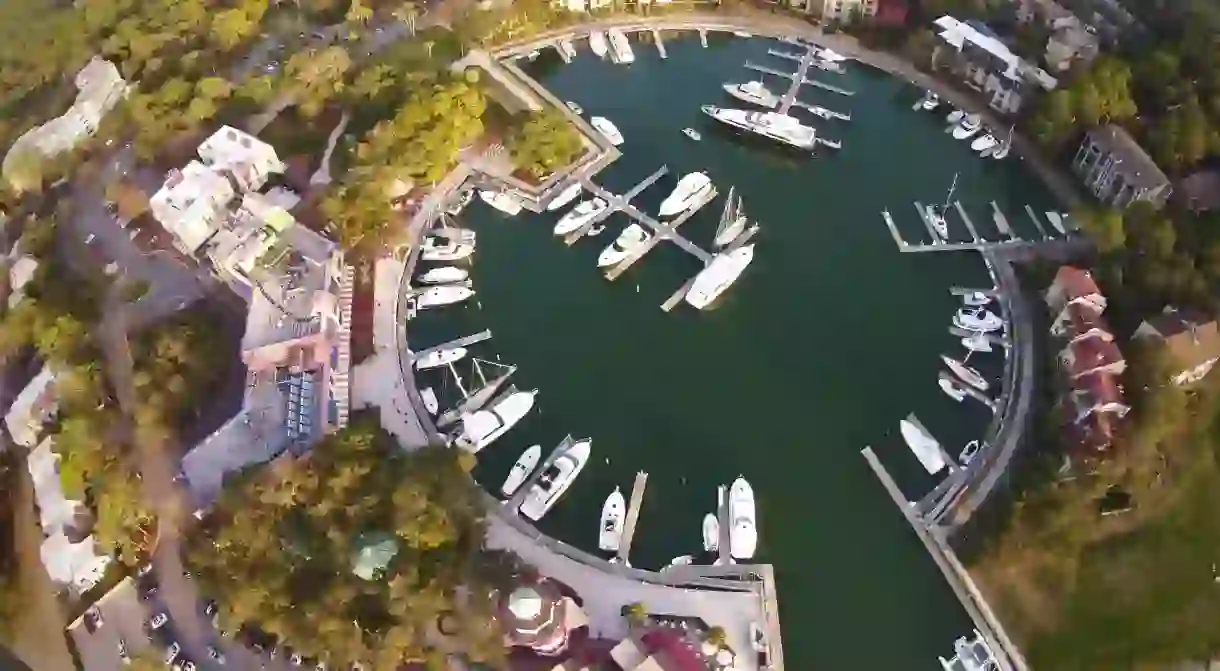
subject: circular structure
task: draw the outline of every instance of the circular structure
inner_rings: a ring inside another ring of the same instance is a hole
[[[705,170],[724,194],[735,185],[749,217],[761,223],[754,262],[713,311],[697,312],[683,305],[666,315],[657,306],[700,269],[697,261],[671,243],[662,243],[613,283],[596,270],[596,257],[628,223],[620,214],[608,220],[608,233],[567,247],[550,233],[558,213],[508,219],[478,204],[464,214],[480,241],[471,271],[479,296],[464,306],[423,314],[410,324],[416,349],[490,327],[495,339],[474,347],[474,356],[520,365],[514,381],[521,390],[539,388],[538,407],[513,430],[479,454],[478,479],[494,493],[523,449],[537,442],[548,452],[565,434],[593,437],[592,458],[562,500],[538,525],[544,531],[586,550],[596,548],[600,504],[616,485],[627,489],[636,470],[651,473],[631,557],[634,565],[661,568],[677,555],[700,554],[700,520],[716,507],[716,487],[744,474],[757,491],[759,560],[777,566],[785,631],[785,652],[794,668],[857,668],[860,650],[870,650],[869,667],[936,668],[935,656],[970,625],[858,453],[870,444],[914,500],[934,485],[898,437],[898,421],[913,411],[953,455],[987,428],[992,416],[980,402],[953,402],[938,390],[939,355],[966,356],[947,326],[961,302],[948,293],[949,286],[990,287],[988,271],[976,253],[900,253],[879,213],[889,208],[906,238],[919,239],[922,227],[912,202],[940,203],[957,172],[956,196],[985,235],[996,237],[989,204],[994,201],[1021,237],[1037,235],[1023,209],[1048,210],[1050,196],[1014,162],[983,161],[945,133],[944,114],[911,111],[919,91],[854,63],[844,75],[814,72],[811,77],[854,92],[850,98],[805,87],[798,98],[853,116],[851,122],[805,120],[844,146],[802,158],[765,142],[739,137],[702,118],[700,104],[733,105],[720,86],[761,77],[742,67],[747,61],[790,72],[790,62],[767,55],[777,42],[713,36],[705,50],[695,37],[666,36],[667,61],[659,61],[652,46],[633,39],[637,60],[631,67],[600,62],[583,49],[570,66],[547,53],[527,69],[560,98],[613,121],[624,137],[623,156],[593,180],[620,194],[666,163],[672,174],[631,202],[653,214],[681,175]],[[721,197],[680,230],[706,249],[722,206]],[[969,362],[998,384],[1003,356],[979,354]],[[415,376],[452,402],[454,389],[435,371]],[[681,129],[696,128],[702,139],[694,143]],[[784,91],[783,80],[767,78],[772,91]]]

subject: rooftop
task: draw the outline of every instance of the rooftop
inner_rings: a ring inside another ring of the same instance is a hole
[[[5,422],[10,434],[15,442],[26,447],[34,447],[37,443],[39,426],[58,410],[57,398],[53,384],[55,375],[49,366],[44,365],[39,374],[32,379],[18,395],[11,405],[5,417]]]
[[[1057,286],[1063,292],[1064,300],[1068,302],[1081,298],[1092,296],[1103,296],[1100,289],[1089,271],[1065,264],[1059,268],[1053,281],[1053,286]]]
[[[1175,364],[1183,368],[1191,368],[1220,357],[1220,329],[1216,321],[1205,315],[1179,309],[1171,308],[1161,314],[1146,320],[1139,333],[1159,338],[1169,350]]]
[[[179,247],[193,254],[216,233],[221,223],[219,214],[236,194],[232,184],[227,178],[197,161],[192,161],[183,168],[170,170],[162,187],[150,199],[150,209],[153,215],[179,243]]]
[[[1130,135],[1125,129],[1113,124],[1094,128],[1089,133],[1089,139],[1105,153],[1118,161],[1117,170],[1122,174],[1125,181],[1138,188],[1156,189],[1169,185],[1169,179],[1146,152]]]
[[[1006,64],[1007,68],[1003,74],[1007,78],[1017,82],[1027,78],[1031,79],[1047,90],[1053,89],[1058,83],[1056,79],[1044,71],[1024,61],[1011,51],[1005,44],[992,34],[982,32],[969,23],[960,21],[951,16],[945,15],[933,22],[940,30],[939,35],[944,41],[960,50],[968,43],[985,51]]]

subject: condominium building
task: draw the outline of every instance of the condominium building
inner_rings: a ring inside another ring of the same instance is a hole
[[[1146,201],[1159,208],[1164,205],[1174,189],[1169,179],[1137,142],[1121,127],[1111,124],[1091,130],[1082,142],[1073,161],[1073,169],[1088,189],[1099,201],[1117,208],[1124,208],[1136,201]]]
[[[1004,114],[1011,114],[1019,109],[1032,90],[1053,90],[1059,82],[1043,70],[1021,59],[983,25],[973,22],[962,22],[950,16],[942,16],[934,22],[943,44],[936,51],[935,62],[960,77],[965,84],[983,94],[990,107]]]

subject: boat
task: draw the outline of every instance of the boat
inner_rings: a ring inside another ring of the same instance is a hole
[[[974,352],[992,352],[992,347],[991,342],[983,332],[976,332],[967,337],[963,337],[961,340],[962,345],[969,351]]]
[[[1064,235],[1068,234],[1062,216],[1059,212],[1051,211],[1046,211],[1045,215],[1047,219],[1057,231]]]
[[[1011,148],[1015,126],[1013,123],[1010,128],[1006,137],[994,150],[991,157],[998,160],[1006,158]]]
[[[538,521],[548,512],[567,490],[588,461],[591,448],[591,440],[583,439],[572,445],[547,468],[531,488],[519,509],[522,514],[534,521]]]
[[[695,558],[691,555],[682,555],[672,559],[668,565],[672,567],[679,566],[688,566],[693,564]]]
[[[525,450],[511,468],[501,488],[502,496],[512,497],[538,465],[542,452],[541,445],[533,445]]]
[[[748,38],[753,37],[751,33],[744,31],[734,31],[734,35],[738,37],[744,38]]]
[[[586,235],[586,237],[593,237],[597,236],[606,230],[606,226],[603,222],[603,224],[598,224],[594,226],[590,229]]]
[[[602,511],[599,535],[599,548],[604,551],[613,552],[618,552],[625,522],[625,498],[617,486],[614,491],[609,495],[604,503]]]
[[[426,284],[440,284],[460,282],[468,278],[468,272],[464,269],[453,266],[440,266],[429,270],[419,277],[419,282]]]
[[[838,53],[828,48],[815,48],[817,58],[823,61],[834,63],[841,63],[847,61],[849,57]]]
[[[623,261],[635,250],[641,245],[647,242],[652,237],[639,224],[633,222],[625,228],[612,244],[603,250],[598,259],[598,267],[612,266]]]
[[[938,379],[938,383],[942,391],[953,400],[959,402],[965,398],[966,394],[966,390],[957,384],[950,378],[946,376],[943,376]]]
[[[971,640],[964,636],[958,638],[954,643],[954,656],[950,659],[938,657],[944,671],[997,671],[1001,668],[998,659],[981,633],[976,628],[974,632],[975,638]]]
[[[703,545],[706,552],[713,553],[718,551],[719,545],[719,524],[716,514],[709,513],[704,516],[702,526]]]
[[[659,217],[668,217],[677,215],[689,209],[696,204],[709,193],[714,190],[714,186],[705,172],[693,172],[682,177],[678,182],[671,193],[664,199],[660,205],[658,213]]]
[[[982,121],[980,116],[975,114],[967,114],[961,118],[961,120],[952,131],[952,135],[954,139],[963,140],[971,137],[977,133],[982,127]]]
[[[576,182],[563,189],[550,201],[546,207],[546,211],[555,211],[569,204],[579,196],[582,191],[582,187],[580,183]]]
[[[981,152],[992,151],[1000,143],[990,132],[977,138],[971,143],[970,147],[972,151]]]
[[[985,378],[976,370],[972,367],[964,363],[946,355],[941,355],[941,359],[950,370],[962,380],[962,381],[980,391],[985,391],[989,388],[989,384]]]
[[[574,58],[576,55],[576,50],[570,39],[564,38],[557,43],[557,48],[565,58],[570,59]]]
[[[625,34],[620,29],[614,28],[610,28],[607,32],[612,59],[616,62],[622,64],[629,64],[634,62],[635,58],[632,48]]]
[[[771,109],[775,108],[780,101],[780,96],[772,92],[760,81],[752,80],[743,84],[729,83],[723,85],[723,89],[730,95],[745,102]]]
[[[970,310],[963,308],[958,311],[953,320],[954,326],[973,331],[990,332],[1000,329],[1004,324],[1003,318],[983,308],[978,308],[974,310]]]
[[[942,206],[931,205],[925,206],[925,213],[928,219],[936,233],[942,240],[947,241],[948,235],[947,220],[944,218],[955,190],[958,174],[955,173],[944,202]]]
[[[564,235],[579,229],[608,208],[608,203],[601,198],[597,197],[578,203],[575,207],[560,218],[553,229],[554,235]]]
[[[604,117],[598,116],[590,117],[590,124],[609,141],[612,145],[617,146],[621,145],[625,141],[617,127],[609,120]]]
[[[565,106],[572,112],[577,115],[583,115],[584,111],[582,107],[578,104],[574,102],[570,101],[565,101]]]
[[[506,191],[500,191],[480,190],[479,195],[482,200],[495,209],[510,216],[514,216],[520,213],[522,209],[522,204],[518,198]]]
[[[748,221],[744,214],[740,197],[735,196],[735,187],[731,187],[713,242],[717,248],[723,247],[729,244],[739,236],[744,230]]]
[[[434,391],[431,387],[427,387],[420,390],[420,396],[425,408],[429,414],[435,416],[439,410],[439,403]]]
[[[926,111],[933,111],[940,105],[940,99],[937,94],[929,92],[929,94],[921,104],[922,109]]]
[[[992,300],[992,298],[986,294],[980,291],[972,291],[962,296],[963,303],[968,306],[976,307],[988,305]]]
[[[900,423],[900,432],[908,446],[929,474],[936,474],[946,467],[940,444],[909,419],[902,419]]]
[[[815,129],[802,123],[792,116],[768,112],[756,112],[738,109],[722,108],[710,105],[705,105],[700,108],[705,114],[732,127],[772,139],[802,150],[812,150],[817,144]]]
[[[729,532],[730,554],[735,560],[747,560],[752,558],[756,550],[757,540],[756,510],[754,496],[751,485],[740,475],[731,485],[728,506],[729,517],[732,525]]]
[[[440,285],[430,287],[418,295],[416,305],[419,310],[453,304],[464,301],[475,294],[474,290],[468,287],[459,285]]]
[[[451,206],[447,208],[446,213],[455,216],[461,213],[474,197],[474,189],[467,189],[461,193]]]
[[[416,370],[424,370],[444,366],[462,359],[469,353],[466,347],[457,347],[434,349],[423,356],[415,359],[414,363]]]
[[[608,46],[605,34],[600,31],[592,31],[589,36],[588,40],[591,51],[600,58],[605,58],[608,51]]]
[[[462,427],[454,441],[455,445],[468,451],[476,453],[489,445],[505,433],[524,417],[533,406],[537,395],[537,389],[525,392],[517,391],[509,393],[487,408],[470,413],[463,413],[461,420]]]
[[[430,262],[457,261],[469,257],[474,251],[474,245],[472,244],[449,241],[443,244],[439,244],[439,238],[429,236],[425,239],[421,249],[421,260]]]
[[[701,141],[701,134],[693,128],[683,128],[682,132],[688,137],[693,140],[697,141]]]
[[[956,109],[947,116],[947,122],[950,124],[955,124],[959,123],[966,113],[962,110]]]
[[[695,278],[685,297],[686,302],[699,309],[704,309],[734,283],[753,259],[754,245],[750,244],[741,247],[731,252],[718,254],[712,260]]]
[[[541,52],[538,50],[533,50],[527,54],[527,60],[531,61],[535,61],[537,58],[541,56]]]
[[[970,462],[977,454],[980,449],[981,445],[980,441],[976,440],[970,440],[963,448],[959,455],[958,460],[960,465],[964,466]]]

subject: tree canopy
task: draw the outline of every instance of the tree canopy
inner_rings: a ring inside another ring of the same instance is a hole
[[[553,109],[530,114],[509,139],[506,145],[512,155],[514,164],[535,179],[541,179],[558,169],[570,165],[583,153],[583,144],[579,133],[563,115]]]

